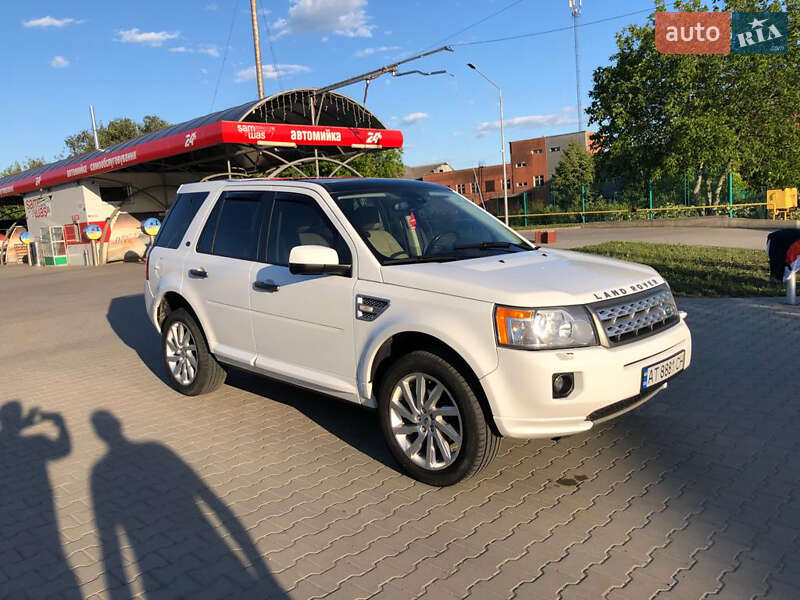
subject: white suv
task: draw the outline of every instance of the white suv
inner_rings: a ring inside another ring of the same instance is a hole
[[[211,392],[225,381],[223,364],[278,379],[377,409],[379,423],[391,453],[410,475],[432,485],[449,485],[474,474],[494,458],[501,438],[550,438],[583,432],[648,400],[691,362],[691,335],[665,281],[650,267],[534,245],[477,206],[446,187],[414,180],[333,179],[301,181],[251,180],[206,182],[181,186],[148,258],[145,296],[148,314],[163,337],[163,358],[172,385],[187,396]]]

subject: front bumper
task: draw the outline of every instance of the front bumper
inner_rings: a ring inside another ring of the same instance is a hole
[[[641,393],[641,369],[681,351],[685,351],[685,369],[690,365],[692,344],[689,330],[682,318],[679,323],[660,333],[644,339],[617,347],[599,346],[567,350],[529,351],[498,347],[499,362],[497,369],[481,379],[499,432],[505,436],[515,438],[548,438],[579,433],[590,429],[594,423],[622,414],[648,400],[665,386]],[[575,388],[568,397],[559,399],[552,398],[552,374],[564,372],[574,372]],[[610,406],[625,401],[617,407]]]

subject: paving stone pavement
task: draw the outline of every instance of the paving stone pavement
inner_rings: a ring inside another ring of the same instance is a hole
[[[556,441],[504,441],[498,459],[480,476],[446,489],[430,488],[402,476],[385,449],[372,412],[251,375],[233,373],[221,390],[202,398],[185,398],[167,387],[159,358],[159,339],[146,320],[141,293],[142,265],[112,265],[95,269],[0,268],[1,329],[0,370],[0,598],[383,598],[488,599],[797,598],[800,593],[800,406],[797,381],[800,308],[783,305],[776,299],[680,299],[695,339],[693,366],[646,406],[584,434]],[[40,407],[39,417],[28,419],[32,407]]]

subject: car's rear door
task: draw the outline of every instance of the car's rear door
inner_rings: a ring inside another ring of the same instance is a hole
[[[258,257],[262,255],[266,236],[266,217],[271,211],[272,193],[259,190],[237,190],[224,190],[209,215],[193,250],[186,255],[184,286],[187,295],[200,300],[200,309],[212,352],[220,359],[252,366],[256,351],[252,330],[250,311],[250,290],[258,264]]]
[[[147,281],[152,295],[157,295],[162,283],[162,278],[168,277],[174,280],[164,282],[167,288],[179,290],[181,286],[185,248],[181,243],[191,223],[208,196],[209,191],[181,193],[177,194],[165,217],[164,222],[152,246],[148,251],[147,270]]]
[[[356,392],[355,381],[354,321],[355,317],[354,294],[355,276],[322,275],[316,276],[291,274],[288,267],[289,253],[293,247],[301,245],[323,245],[336,249],[341,264],[353,264],[354,249],[333,216],[325,211],[314,196],[307,193],[278,191],[275,196],[268,234],[267,262],[255,269],[251,294],[254,333],[257,353],[256,366],[264,371],[292,381],[297,381],[328,393],[351,399]]]

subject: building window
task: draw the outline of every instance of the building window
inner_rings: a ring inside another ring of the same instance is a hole
[[[463,183],[458,183],[460,184],[456,184],[456,192],[460,194],[464,194],[465,192],[465,184]]]
[[[551,153],[557,152],[560,152],[561,150],[560,146],[554,146],[549,148]]]
[[[544,184],[544,176],[542,175],[538,175],[534,177],[534,186],[540,186]]]
[[[521,182],[517,182],[517,187],[521,188],[523,187],[527,187],[527,185],[528,185],[526,181],[519,181]]]
[[[495,181],[493,180],[487,180],[485,183],[485,191],[488,192],[494,192],[495,190]]]
[[[542,149],[540,148],[536,149],[531,150],[531,154],[542,154]]]
[[[470,192],[474,194],[478,194],[480,191],[480,186],[478,182],[471,182],[470,185]]]
[[[521,162],[516,163],[515,167],[517,168],[521,168],[527,166],[527,163],[523,161]]]
[[[505,189],[511,189],[512,187],[511,183],[511,179],[507,179],[506,182]]]

